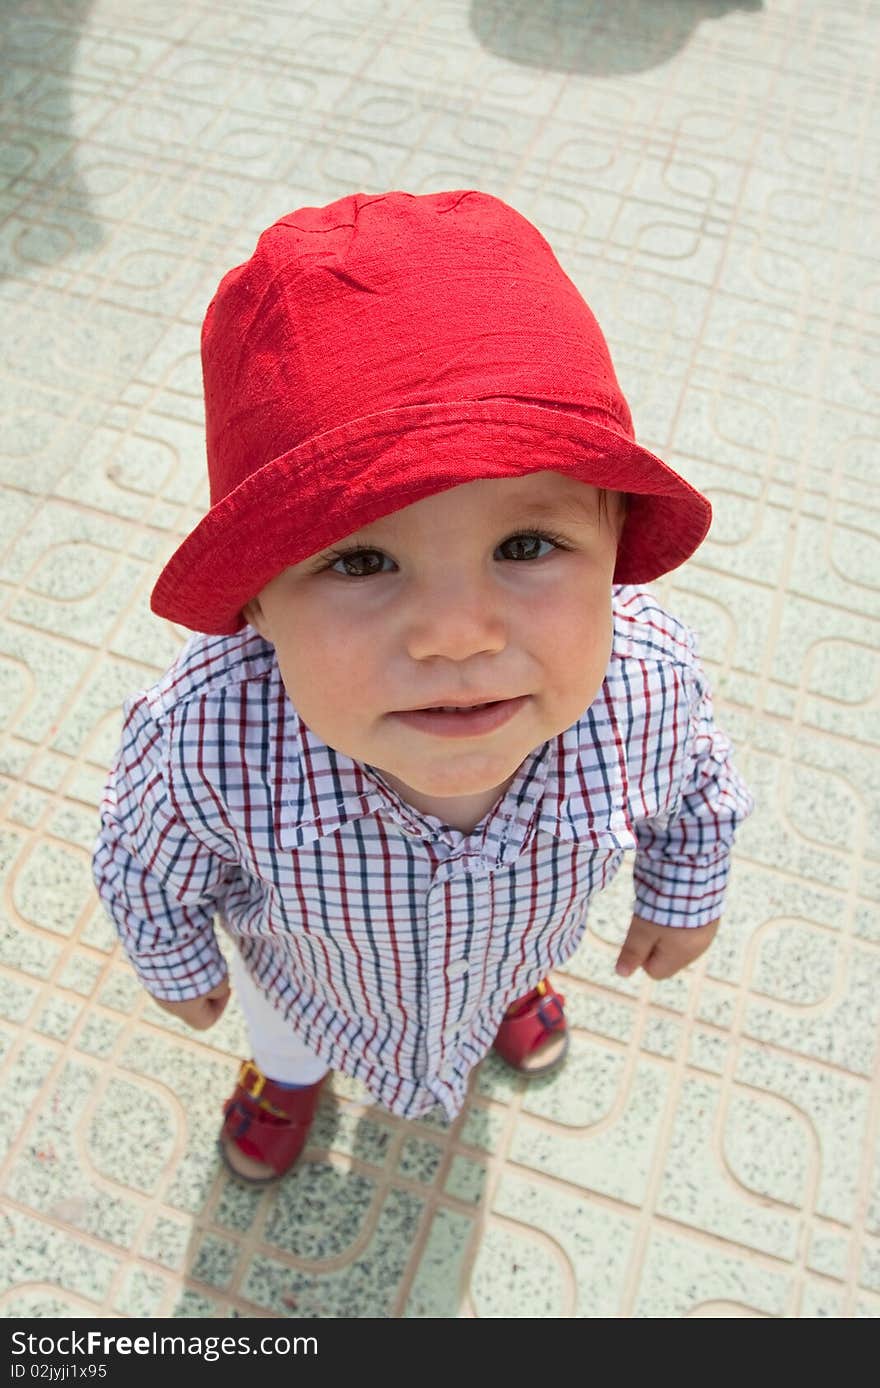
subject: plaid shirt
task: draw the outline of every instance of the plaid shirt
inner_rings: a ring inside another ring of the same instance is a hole
[[[583,937],[590,898],[610,882],[627,850],[634,850],[635,911],[650,921],[673,927],[699,927],[721,915],[734,830],[755,804],[732,764],[730,740],[713,724],[711,694],[698,660],[695,635],[639,586],[613,587],[613,648],[602,688],[579,722],[527,755],[504,796],[469,835],[407,805],[373,768],[332,750],[302,722],[285,693],[273,646],[249,626],[231,637],[193,635],[159,681],[125,701],[123,737],[105,789],[93,865],[94,881],[144,987],[160,999],[190,999],[207,991],[227,973],[214,933],[214,913],[234,938],[250,973],[310,1048],[329,1066],[359,1078],[378,1102],[397,1115],[416,1117],[439,1103],[451,1119],[462,1107],[470,1070],[490,1048],[506,1007],[570,957]]]

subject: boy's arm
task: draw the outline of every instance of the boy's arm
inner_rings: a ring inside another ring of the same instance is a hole
[[[168,789],[166,737],[141,695],[126,703],[122,739],[103,794],[100,815],[101,828],[92,858],[93,881],[141,982],[156,999],[177,1002],[203,997],[223,982],[227,970],[215,938],[213,914],[225,880],[235,873],[236,863],[220,858],[192,834],[173,803]]]
[[[626,974],[641,963],[653,977],[667,977],[700,955],[714,937],[721,915],[730,869],[730,853],[736,829],[754,809],[754,799],[733,764],[731,741],[714,723],[711,691],[704,673],[697,662],[685,669],[688,715],[680,792],[671,811],[654,819],[638,821],[633,826],[638,846],[634,865],[635,907],[629,932],[618,961],[619,971]]]

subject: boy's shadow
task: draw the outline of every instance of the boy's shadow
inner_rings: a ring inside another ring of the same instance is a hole
[[[78,144],[70,145],[77,99],[88,109],[90,71],[77,78],[77,49],[84,36],[88,39],[92,0],[66,0],[62,26],[29,13],[27,6],[19,1],[0,8],[0,42],[4,45],[11,86],[25,86],[24,129],[9,145],[9,160],[16,176],[34,178],[42,199],[64,206],[64,224],[30,227],[22,253],[28,261],[48,266],[72,253],[101,247],[107,236],[100,209],[91,208],[91,196],[78,167]],[[669,61],[688,41],[699,25],[735,10],[759,11],[764,0],[583,0],[548,0],[537,12],[507,13],[491,0],[472,0],[467,24],[482,49],[518,66],[607,77],[644,71]],[[49,171],[33,175],[44,163]],[[298,114],[293,114],[291,124],[298,126]]]
[[[583,4],[564,0],[549,0],[536,11],[526,6],[523,12],[508,16],[491,0],[472,0],[469,18],[470,29],[484,50],[517,65],[557,72],[610,77],[652,69],[671,60],[687,43],[700,24],[736,10],[762,11],[764,0],[584,0]]]
[[[190,1206],[192,1222],[178,1272],[184,1281],[170,1316],[231,1315],[304,1318],[431,1316],[467,1316],[467,1275],[481,1241],[486,1210],[486,1170],[478,1158],[492,1148],[489,1112],[471,1102],[480,1071],[472,1076],[469,1102],[452,1125],[437,1110],[420,1121],[397,1119],[377,1106],[360,1083],[334,1071],[324,1090],[306,1148],[294,1168],[283,1179],[267,1187],[251,1186],[228,1173],[216,1149],[220,1104],[234,1084],[238,1056],[246,1054],[245,1028],[233,996],[222,1019],[203,1039],[230,1056],[228,1065],[211,1063],[211,1072],[228,1071],[223,1092],[205,1075],[217,1113],[208,1135],[189,1109],[187,1150],[169,1182],[165,1200]],[[156,1009],[159,1026],[185,1036],[174,1019]],[[467,1149],[474,1149],[470,1159],[460,1151],[464,1123]],[[507,1069],[492,1056],[480,1067]],[[508,1083],[515,1090],[520,1081],[513,1075]]]

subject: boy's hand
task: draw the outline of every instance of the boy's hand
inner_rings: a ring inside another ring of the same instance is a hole
[[[640,966],[654,979],[668,978],[700,956],[711,944],[720,923],[720,918],[699,927],[681,928],[658,925],[633,915],[627,936],[617,961],[616,972],[626,977]]]
[[[208,1029],[218,1021],[226,1006],[231,993],[228,978],[225,978],[206,994],[196,998],[183,1001],[175,1001],[153,998],[158,1006],[181,1019],[187,1025],[198,1030]]]

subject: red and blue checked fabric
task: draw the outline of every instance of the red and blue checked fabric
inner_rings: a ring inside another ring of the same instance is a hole
[[[722,914],[734,830],[753,810],[755,801],[733,765],[730,739],[714,724],[711,693],[698,659],[695,635],[643,588],[617,585],[613,590],[614,637],[602,690],[577,723],[527,756],[503,797],[469,835],[404,803],[376,769],[335,752],[305,727],[286,695],[272,645],[249,626],[232,636],[191,636],[162,679],[125,701],[122,739],[105,788],[93,865],[94,882],[143,985],[160,999],[189,999],[210,990],[227,972],[215,935],[215,916],[233,938],[251,974],[303,1040],[328,1066],[360,1079],[375,1099],[395,1115],[417,1117],[439,1104],[451,1120],[463,1105],[470,1070],[489,1051],[506,1007],[569,958],[582,940],[590,899],[611,881],[627,851],[634,851],[635,910],[648,920],[672,927],[699,927]]]

